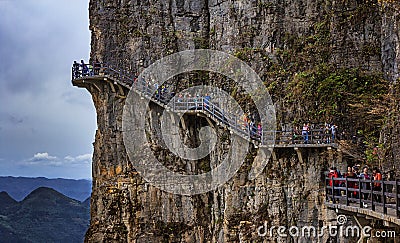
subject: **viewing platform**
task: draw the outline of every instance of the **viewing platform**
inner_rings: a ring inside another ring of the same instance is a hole
[[[400,226],[400,193],[399,191],[400,181],[372,180],[374,179],[365,180],[358,178],[326,178],[326,201],[325,203],[327,207],[336,210],[340,214],[347,214],[369,219],[382,220],[388,227],[391,223]],[[375,188],[371,185],[380,185],[379,191],[376,186]]]

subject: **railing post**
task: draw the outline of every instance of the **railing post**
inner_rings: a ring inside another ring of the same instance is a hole
[[[264,145],[264,132],[265,131],[261,130],[261,145]]]
[[[326,186],[325,187],[326,198],[326,202],[329,202],[329,190],[328,185],[329,187],[329,182],[328,178],[326,174],[324,174],[325,181],[324,182]]]
[[[400,213],[399,208],[400,204],[399,200],[398,185],[398,181],[397,178],[395,181],[395,185],[394,190],[395,188],[396,204],[396,214],[397,218],[400,218]]]
[[[332,182],[332,189],[331,187],[332,191],[332,203],[335,204],[335,188],[334,190],[335,185],[335,181],[333,176],[330,178]]]
[[[358,189],[359,203],[359,207],[362,208],[362,196],[363,198],[362,191],[362,184],[360,176],[358,179]]]
[[[385,196],[386,188],[384,181],[385,182],[382,178],[381,182],[381,186],[382,196],[381,195],[382,200],[381,198],[383,205],[383,213],[386,214],[387,214],[386,201],[386,194]]]
[[[373,183],[373,178],[371,175],[370,179],[370,183],[371,199],[371,207],[373,211],[375,211],[374,198]]]
[[[234,116],[235,122],[235,129],[237,130],[238,129],[237,126],[237,116],[236,115]]]
[[[349,196],[348,185],[348,179],[346,176],[345,180],[346,194],[346,206],[349,206],[349,201],[348,194]]]
[[[292,139],[292,144],[295,144],[295,139],[294,141],[295,135],[295,131],[292,127],[292,135],[291,133]]]

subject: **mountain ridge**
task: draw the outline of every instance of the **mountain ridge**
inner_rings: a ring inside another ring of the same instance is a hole
[[[82,202],[68,197],[57,191],[52,188],[44,187],[39,187],[33,191],[20,202],[15,201],[9,196],[7,192],[0,192],[0,230],[1,238],[0,242],[82,242],[89,223],[90,216],[89,211],[90,210],[86,200]],[[10,205],[2,201],[3,198],[12,204]]]
[[[9,196],[10,196],[17,201],[21,201],[33,191],[40,187],[47,187],[52,188],[57,191],[73,199],[75,199],[81,202],[85,200],[90,197],[91,191],[91,186],[92,182],[90,180],[82,179],[69,179],[61,178],[51,179],[43,177],[22,177],[4,176],[0,176],[0,192],[3,191],[7,192]]]

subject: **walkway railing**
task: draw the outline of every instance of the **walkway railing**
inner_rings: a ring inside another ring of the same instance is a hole
[[[243,118],[228,112],[221,108],[218,103],[212,102],[209,97],[200,96],[192,97],[177,97],[174,92],[165,86],[160,87],[156,84],[151,84],[145,80],[137,77],[123,70],[114,68],[104,63],[82,64],[74,63],[72,67],[72,80],[83,79],[90,77],[106,77],[114,79],[115,81],[128,88],[162,106],[174,112],[185,111],[201,112],[204,113],[219,123],[228,127],[233,132],[246,139],[258,141],[262,145],[272,145],[275,137],[275,144],[300,144],[304,143],[311,144],[333,144],[334,141],[330,140],[331,135],[324,133],[324,129],[311,129],[308,133],[307,141],[296,129],[292,129],[285,131],[268,131],[250,123],[245,122]]]
[[[358,207],[373,211],[378,211],[384,214],[393,216],[400,219],[400,195],[399,191],[400,181],[373,180],[373,179],[366,180],[359,178],[326,178],[326,199],[327,203]]]

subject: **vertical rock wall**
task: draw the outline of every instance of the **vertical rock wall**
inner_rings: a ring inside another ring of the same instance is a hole
[[[392,83],[391,92],[393,95],[388,116],[388,121],[382,134],[381,141],[385,144],[386,156],[388,163],[385,164],[386,169],[395,171],[398,176],[400,169],[397,162],[400,161],[400,88],[399,84],[400,66],[400,4],[392,3],[387,3],[383,5],[384,9],[384,13],[382,23],[382,54],[383,70],[386,77]]]
[[[377,1],[277,0],[244,1],[210,0],[187,1],[179,0],[154,1],[130,0],[90,0],[90,28],[92,32],[92,59],[96,59],[133,72],[139,71],[161,57],[179,51],[196,48],[209,48],[226,51],[239,57],[253,67],[268,84],[277,80],[282,87],[298,72],[324,62],[347,68],[358,67],[369,72],[384,71],[388,79],[394,83],[399,74],[399,12],[389,6],[383,8]],[[297,153],[293,150],[276,150],[276,160],[270,160],[266,169],[257,179],[250,181],[246,178],[254,159],[255,147],[237,175],[223,186],[212,192],[195,196],[180,196],[163,192],[146,183],[134,169],[134,161],[128,160],[122,137],[122,112],[125,100],[113,91],[110,83],[103,83],[96,89],[90,89],[96,109],[98,128],[94,145],[93,170],[93,189],[91,205],[91,224],[86,236],[86,242],[289,242],[290,238],[261,237],[257,236],[257,228],[267,222],[268,227],[282,225],[307,225],[320,226],[329,223],[333,217],[323,206],[324,194],[322,174],[329,166],[337,161],[337,155],[328,153],[327,149],[309,149],[302,151],[303,160],[299,160]],[[152,146],[159,159],[175,169],[183,169],[185,173],[197,173],[205,171],[222,160],[231,145],[223,139],[230,134],[221,127],[216,127],[220,142],[216,150],[204,160],[189,166],[188,162],[171,156],[169,152],[159,147],[158,123],[160,108],[154,107],[148,121]],[[278,117],[284,120],[288,113],[296,114],[286,119],[301,118],[296,108],[286,107],[284,97],[277,92],[272,94],[279,110]],[[198,130],[206,121],[187,116],[187,124],[192,124],[182,134],[184,140],[195,143]],[[268,52],[275,52],[280,68],[271,73]],[[218,78],[210,80],[211,84],[220,85],[224,80]],[[396,146],[397,140],[393,140],[393,155],[399,156]],[[399,134],[399,129],[395,119],[391,129]],[[308,242],[316,239],[293,238],[294,241]],[[323,243],[328,239],[320,239]]]

